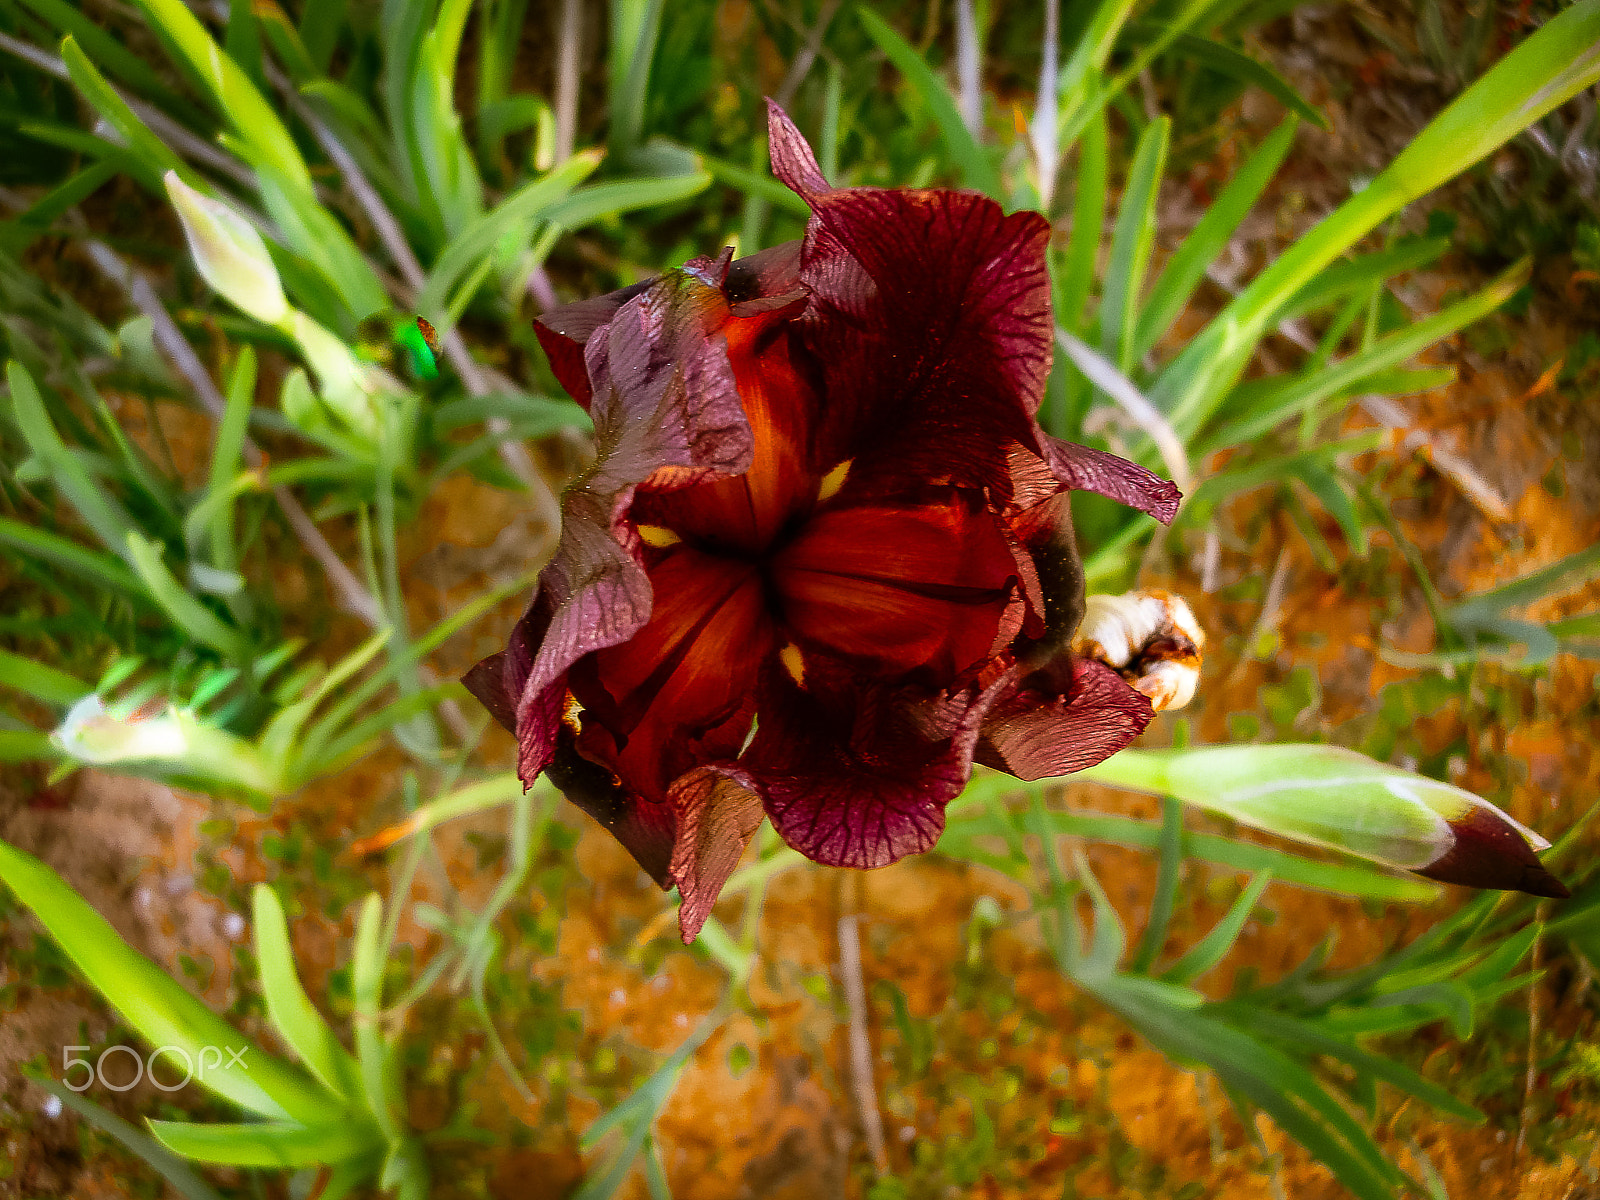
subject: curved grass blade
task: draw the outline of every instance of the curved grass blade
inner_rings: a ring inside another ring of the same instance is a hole
[[[222,1061],[197,1076],[197,1082],[226,1099],[268,1119],[321,1124],[342,1119],[343,1105],[308,1077],[257,1048],[148,959],[127,945],[109,923],[43,862],[0,841],[0,877],[35,915],[83,975],[108,1001],[136,1033],[154,1047],[171,1046],[185,1051],[196,1064],[217,1057]]]

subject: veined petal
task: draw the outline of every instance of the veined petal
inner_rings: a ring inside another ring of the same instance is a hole
[[[671,861],[671,874],[681,892],[680,931],[685,944],[693,941],[709,916],[722,889],[764,817],[762,802],[748,773],[730,764],[717,764],[690,771],[674,782],[668,796],[677,816],[676,840]]]
[[[520,777],[529,785],[551,758],[570,666],[586,655],[627,640],[650,619],[652,590],[642,565],[642,546],[626,515],[636,485],[661,468],[680,467],[711,476],[740,472],[750,465],[751,441],[721,331],[730,318],[722,291],[689,272],[673,272],[658,279],[616,309],[609,324],[588,331],[585,351],[597,448],[596,464],[564,494],[561,539],[521,626],[521,657],[468,675],[492,699],[491,712],[515,702]]]
[[[590,337],[609,323],[623,304],[653,286],[658,280],[649,280],[610,293],[559,307],[543,314],[534,321],[534,330],[558,381],[579,404],[588,409],[592,397],[584,351]]]
[[[869,868],[885,866],[907,855],[931,849],[944,829],[944,807],[962,790],[971,774],[972,752],[984,713],[1008,681],[1002,681],[981,692],[971,687],[950,693],[859,682],[848,669],[820,660],[808,664],[804,689],[781,670],[769,672],[760,699],[761,719],[753,742],[740,760],[762,795],[768,815],[786,843],[823,865]]]
[[[946,491],[937,503],[824,508],[774,560],[770,577],[787,625],[805,647],[817,648],[884,676],[924,675],[932,686],[947,686],[961,672],[994,656],[1004,614],[1018,596],[1018,568],[1002,533],[980,497]]]
[[[1176,486],[1138,465],[1115,455],[1044,435],[1040,435],[1046,461],[1057,482],[1070,489],[1092,491],[1148,514],[1165,523],[1170,523],[1177,513],[1181,494]]]
[[[664,527],[702,547],[749,555],[762,553],[794,519],[814,502],[819,479],[809,466],[812,431],[818,403],[816,392],[792,353],[788,304],[743,318],[733,318],[724,328],[729,360],[751,432],[752,452],[748,471],[684,488],[681,472],[667,471],[647,482],[635,497],[634,516],[639,523]]]
[[[937,189],[828,188],[798,132],[780,108],[769,102],[769,135],[774,173],[811,204],[814,216],[807,233],[801,275],[812,296],[804,321],[806,340],[824,375],[826,403],[820,451],[834,461],[856,459],[848,487],[893,492],[896,481],[928,481],[1007,490],[1006,452],[1013,442],[1036,448],[1036,413],[1048,373],[1052,350],[1049,282],[1044,255],[1050,226],[1038,213],[1005,214],[998,204],[979,194]]]
[[[1149,700],[1124,682],[1112,669],[1097,661],[1069,658],[1070,690],[1057,694],[1026,687],[1014,690],[997,702],[984,721],[975,760],[1026,780],[1069,774],[1101,762],[1125,747],[1144,730],[1154,715]]]

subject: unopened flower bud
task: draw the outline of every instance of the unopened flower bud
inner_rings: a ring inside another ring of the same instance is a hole
[[[277,325],[289,311],[279,277],[260,233],[224,203],[205,196],[182,182],[174,170],[164,176],[167,192],[183,226],[192,256],[203,278],[219,294],[248,315],[267,324]]]
[[[1488,802],[1460,788],[1375,761],[1355,751],[1331,745],[1283,744],[1205,747],[1188,750],[1124,751],[1086,773],[1103,782],[1166,794],[1274,834],[1343,851],[1440,881],[1559,898],[1569,895],[1565,886],[1545,869],[1536,856],[1549,842]]]

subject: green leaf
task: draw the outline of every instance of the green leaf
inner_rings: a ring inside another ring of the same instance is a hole
[[[1134,362],[1143,358],[1165,335],[1182,312],[1210,266],[1215,262],[1278,170],[1293,143],[1298,122],[1291,118],[1280,123],[1238,170],[1166,264],[1150,292],[1140,316],[1133,349]]]
[[[381,942],[382,902],[377,893],[368,893],[358,914],[352,961],[352,984],[356,1057],[366,1105],[384,1136],[391,1142],[398,1140],[401,1132],[395,1114],[403,1109],[393,1052],[385,1036],[381,1022],[382,990],[384,970],[383,947]]]
[[[1443,892],[1438,885],[1416,878],[1383,872],[1356,861],[1319,862],[1270,847],[1192,831],[1185,836],[1185,849],[1190,857],[1243,871],[1271,870],[1277,882],[1342,894],[1390,901],[1423,902],[1437,899]],[[1160,824],[1103,814],[1080,812],[1051,812],[1049,825],[1057,834],[1150,850],[1158,849],[1162,832]],[[976,859],[975,837],[1003,835],[985,818],[963,815],[953,818],[936,851],[952,858]]]
[[[195,1161],[226,1165],[293,1169],[334,1165],[368,1153],[382,1145],[370,1123],[344,1120],[315,1125],[275,1122],[243,1124],[207,1124],[153,1120],[148,1123],[154,1136],[169,1151]]]
[[[611,0],[608,80],[611,120],[609,141],[613,151],[624,164],[630,163],[643,137],[648,95],[649,78],[658,38],[664,0]]]
[[[47,703],[59,706],[69,706],[94,689],[62,671],[0,648],[0,686],[9,687]]]
[[[232,126],[236,134],[253,148],[256,157],[280,172],[296,193],[314,203],[311,178],[302,156],[275,109],[262,97],[246,73],[218,46],[182,0],[136,0],[153,26],[179,51],[185,64],[209,90],[215,103]]]
[[[268,1015],[277,1031],[309,1071],[328,1091],[357,1103],[361,1097],[359,1073],[355,1061],[342,1046],[306,994],[296,973],[284,911],[275,891],[263,883],[253,889],[253,912],[255,947]]]
[[[186,1200],[221,1200],[220,1195],[186,1163],[133,1125],[49,1077],[27,1071],[33,1082],[54,1096],[86,1122],[115,1139],[160,1174],[175,1191]]]
[[[1086,328],[1085,309],[1097,265],[1108,192],[1108,131],[1106,119],[1102,113],[1087,124],[1079,144],[1072,229],[1056,295],[1058,322],[1070,331],[1082,333]]]
[[[860,20],[873,40],[899,71],[931,114],[944,142],[949,159],[958,169],[962,186],[978,190],[1001,202],[1005,201],[1005,192],[993,163],[963,121],[947,88],[934,74],[920,54],[871,9],[864,5],[857,10]]]
[[[462,278],[466,277],[484,261],[504,234],[533,220],[548,219],[547,211],[596,169],[601,159],[597,151],[587,151],[575,155],[565,163],[522,187],[461,231],[440,253],[416,302],[418,312],[441,329],[451,292]]]
[[[168,170],[188,171],[175,153],[157,138],[108,83],[80,48],[72,36],[67,36],[60,45],[61,55],[74,84],[93,108],[127,141],[130,151],[143,169],[139,173],[140,181],[151,191],[162,193],[161,176]]]
[[[1267,65],[1224,43],[1191,33],[1183,33],[1173,40],[1169,49],[1174,53],[1250,86],[1257,87],[1279,101],[1286,108],[1325,130],[1331,128],[1324,114],[1303,98],[1297,90]],[[1133,28],[1147,34],[1160,29],[1141,22]]]
[[[1375,180],[1297,241],[1242,291],[1164,371],[1151,393],[1152,402],[1167,413],[1181,435],[1191,435],[1209,421],[1248,362],[1261,336],[1292,297],[1346,250],[1404,206],[1484,158],[1507,139],[1600,78],[1600,0],[1579,0],[1548,21],[1435,118]]]
[[[41,396],[30,374],[18,361],[9,361],[6,370],[14,414],[29,451],[43,463],[54,485],[67,499],[106,546],[119,554],[127,554],[127,540],[139,526],[119,502],[102,490],[77,457],[68,450],[50,421]]]
[[[160,545],[131,530],[125,537],[129,561],[155,601],[187,637],[211,648],[232,661],[242,662],[248,659],[250,652],[249,642],[241,632],[230,626],[191,594],[172,574],[164,564]]]
[[[196,1066],[196,1082],[246,1109],[270,1119],[320,1124],[341,1119],[343,1106],[308,1078],[257,1048],[148,959],[131,949],[107,922],[43,862],[0,841],[0,877],[34,914],[87,980],[115,1008],[125,1022],[152,1047],[172,1047],[185,1051]]]
[[[1254,877],[1225,915],[1207,935],[1160,976],[1164,981],[1181,984],[1191,983],[1217,966],[1227,954],[1240,935],[1272,878],[1271,871],[1263,871]]]
[[[1155,235],[1155,205],[1163,172],[1171,125],[1170,119],[1163,115],[1151,123],[1140,138],[1123,192],[1114,229],[1102,294],[1099,343],[1104,354],[1126,375],[1132,370],[1140,294]]]
[[[1480,292],[1414,324],[1402,328],[1330,366],[1314,368],[1298,376],[1294,383],[1272,394],[1270,404],[1257,404],[1252,411],[1233,413],[1228,421],[1206,429],[1195,443],[1194,452],[1202,455],[1231,446],[1252,443],[1289,417],[1300,415],[1325,399],[1347,391],[1352,383],[1364,377],[1393,368],[1442,338],[1479,319],[1501,306],[1526,282],[1532,265],[1525,259],[1504,272]]]

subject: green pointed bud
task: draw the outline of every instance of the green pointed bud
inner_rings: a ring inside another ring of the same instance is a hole
[[[182,224],[195,265],[211,288],[252,318],[276,326],[287,315],[288,307],[278,274],[259,232],[228,206],[210,198],[183,183],[174,170],[164,176],[165,187]]]
[[[1461,788],[1381,763],[1351,750],[1330,745],[1250,745],[1155,751],[1126,750],[1079,775],[1118,786],[1168,795],[1273,834],[1342,851],[1444,882],[1565,899],[1569,891],[1539,863],[1536,853],[1549,848],[1549,842],[1486,801]]]

